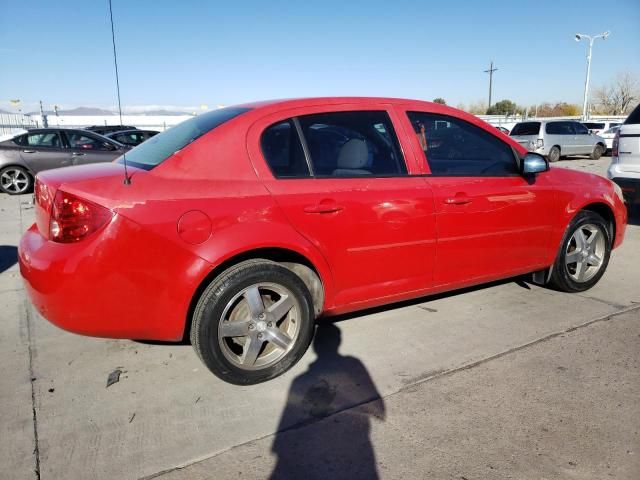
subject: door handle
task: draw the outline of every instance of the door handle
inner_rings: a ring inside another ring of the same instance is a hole
[[[472,199],[468,197],[465,193],[458,193],[453,197],[449,197],[444,199],[444,203],[446,204],[455,205],[460,205],[467,204],[472,202]]]
[[[85,153],[75,152],[74,153],[73,151],[72,156],[82,156],[86,155]]]
[[[25,150],[27,149],[23,150],[23,153],[36,153],[36,151],[34,150]]]
[[[304,207],[304,212],[317,214],[332,213],[340,211],[344,209],[344,207],[339,205],[334,202],[324,202],[324,201],[317,204]]]

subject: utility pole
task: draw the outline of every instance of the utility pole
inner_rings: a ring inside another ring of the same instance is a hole
[[[40,107],[40,111],[42,123],[44,128],[47,128],[48,126],[48,121],[47,117],[44,112],[43,107],[42,100],[39,101]]]
[[[491,106],[492,94],[492,80],[493,72],[497,71],[498,69],[493,67],[493,61],[490,62],[490,67],[489,69],[484,71],[484,72],[489,74],[490,81],[489,82],[489,91],[488,110]]]

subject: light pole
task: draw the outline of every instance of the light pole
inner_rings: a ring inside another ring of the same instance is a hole
[[[587,70],[585,84],[582,118],[583,121],[587,119],[588,90],[589,88],[590,71],[592,54],[592,49],[595,39],[600,38],[604,40],[610,35],[609,30],[600,34],[593,36],[582,34],[576,34],[575,37],[576,42],[579,42],[583,39],[589,39],[589,49],[587,59]]]

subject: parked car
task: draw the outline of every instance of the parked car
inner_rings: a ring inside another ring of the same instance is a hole
[[[590,121],[586,122],[580,122],[589,129],[589,131],[597,135],[599,135],[607,130],[612,129],[610,128],[618,126],[622,123],[619,121]]]
[[[149,130],[141,130],[136,129],[130,130],[118,131],[106,134],[104,135],[108,138],[110,138],[122,144],[132,147],[136,146],[148,139],[158,134],[160,132]]]
[[[545,158],[526,149],[473,115],[439,104],[407,100],[367,98],[324,98],[263,102],[215,110],[190,119],[146,141],[115,162],[39,173],[35,191],[35,223],[21,238],[18,257],[29,297],[44,317],[60,327],[83,335],[175,341],[187,336],[204,364],[216,375],[230,383],[247,385],[265,381],[284,373],[301,358],[311,341],[315,319],[533,272],[535,281],[569,292],[587,291],[604,275],[612,250],[622,243],[627,219],[620,189],[604,177],[560,168],[550,170]]]
[[[13,195],[26,193],[32,190],[34,175],[44,170],[67,166],[101,162],[111,162],[130,148],[112,140],[85,130],[50,128],[45,129],[31,129],[27,133],[21,134],[0,143],[0,191]]]
[[[613,141],[618,130],[619,130],[619,126],[614,126],[603,132],[599,134],[605,141],[607,152],[611,151],[613,145]]]
[[[138,129],[133,126],[119,125],[93,125],[95,126],[86,127],[85,129],[101,135],[105,135],[109,133],[120,131],[129,130],[133,130]]]
[[[613,141],[612,150],[611,163],[608,169],[607,176],[620,186],[627,202],[631,208],[640,211],[640,103],[632,112],[619,128]]]
[[[599,159],[606,150],[606,145],[604,139],[596,135],[590,133],[588,129],[580,122],[568,120],[537,120],[523,122],[516,124],[511,131],[510,136],[526,149],[546,156],[550,162],[555,162],[563,156],[580,155],[589,155],[593,159]]]

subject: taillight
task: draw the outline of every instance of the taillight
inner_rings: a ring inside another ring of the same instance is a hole
[[[616,132],[615,136],[612,143],[612,157],[618,157],[619,153],[619,143],[620,131],[619,128]]]
[[[49,239],[56,242],[65,243],[70,243],[79,241],[88,235],[98,230],[108,223],[113,216],[112,212],[106,208],[89,201],[63,191],[58,190],[53,201],[49,226]]]

